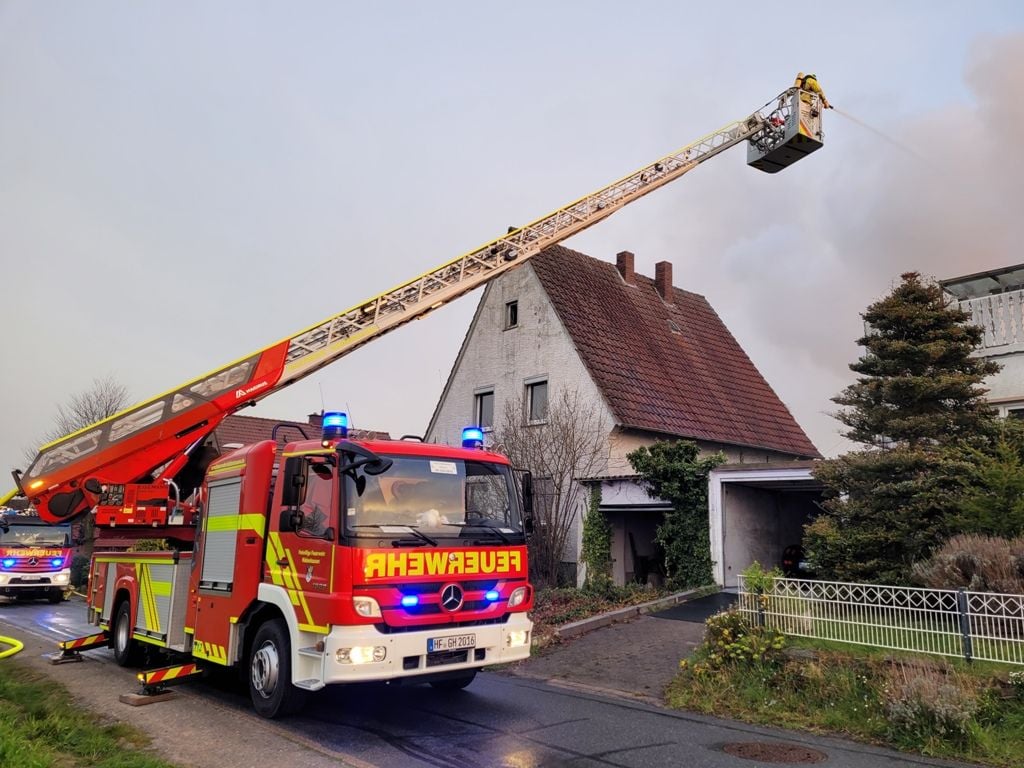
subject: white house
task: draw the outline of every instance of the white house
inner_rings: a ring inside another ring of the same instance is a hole
[[[576,478],[581,482],[601,484],[601,507],[613,525],[614,576],[617,583],[645,579],[655,556],[654,533],[668,505],[645,494],[626,457],[630,451],[659,439],[684,438],[695,440],[704,452],[722,451],[729,462],[712,477],[711,529],[717,581],[734,585],[735,575],[754,559],[774,565],[788,544],[799,543],[802,525],[812,513],[819,489],[810,476],[810,460],[821,455],[703,296],[673,286],[671,262],[658,262],[654,279],[635,273],[633,253],[620,252],[614,265],[557,245],[488,284],[427,429],[426,440],[457,442],[461,428],[473,422],[489,430],[499,424],[507,402],[523,403],[529,421],[543,420],[548,399],[563,388],[599,405],[608,426],[604,466],[590,477]],[[566,557],[568,564],[577,562],[579,530]],[[734,472],[735,467],[749,468],[748,474]]]

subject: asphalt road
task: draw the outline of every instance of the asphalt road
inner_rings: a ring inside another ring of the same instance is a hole
[[[179,764],[215,768],[276,764],[302,765],[307,768],[336,765],[423,768],[427,766],[470,768],[505,766],[513,768],[684,766],[696,768],[739,768],[768,765],[727,754],[725,745],[756,742],[783,743],[825,752],[830,768],[892,768],[896,766],[952,765],[836,740],[769,729],[668,710],[637,701],[595,693],[592,689],[497,673],[484,673],[464,692],[444,693],[425,687],[355,686],[329,689],[314,696],[302,716],[272,724],[251,714],[244,690],[226,674],[212,681],[189,683],[174,700],[138,708],[119,703],[117,695],[137,690],[131,673],[114,665],[109,651],[90,652],[86,663],[55,666],[43,665],[41,655],[57,639],[89,633],[83,603],[76,601],[56,606],[41,604],[0,604],[0,633],[28,641],[23,656],[65,683],[85,705],[131,723],[154,735],[154,747]]]

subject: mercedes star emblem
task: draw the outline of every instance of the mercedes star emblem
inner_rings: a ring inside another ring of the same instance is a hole
[[[443,588],[441,594],[441,605],[446,611],[453,612],[458,610],[461,606],[463,602],[463,591],[458,585],[450,584]]]

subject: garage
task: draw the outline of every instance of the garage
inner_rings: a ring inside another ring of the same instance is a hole
[[[711,548],[715,581],[726,588],[737,587],[737,576],[756,560],[766,568],[781,565],[785,547],[801,543],[803,528],[815,515],[822,497],[822,485],[810,475],[815,462],[810,460],[760,464],[724,464],[712,472],[709,479],[709,513]]]

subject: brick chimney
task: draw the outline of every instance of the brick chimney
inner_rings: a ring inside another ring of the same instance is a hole
[[[662,261],[655,264],[655,284],[658,291],[664,301],[670,304],[674,303],[672,275],[672,263],[667,261]]]
[[[319,413],[308,414],[308,423],[312,426],[321,429],[323,425],[323,412]]]
[[[616,266],[624,282],[630,285],[635,285],[634,258],[634,253],[627,251],[622,251],[617,254]]]

